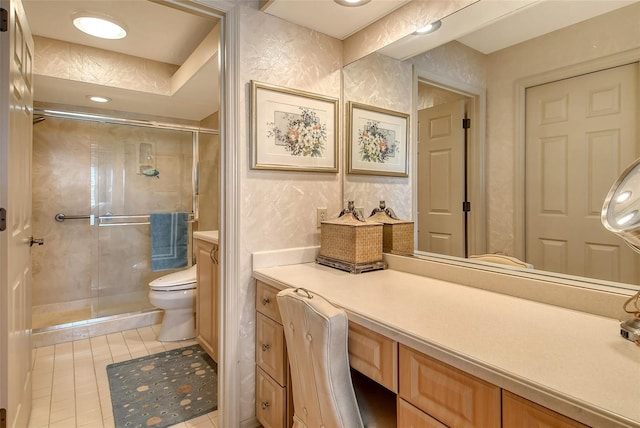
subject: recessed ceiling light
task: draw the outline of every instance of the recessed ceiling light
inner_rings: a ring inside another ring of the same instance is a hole
[[[439,29],[441,25],[441,21],[439,20],[422,27],[414,32],[415,35],[422,35],[431,33]]]
[[[355,7],[364,5],[370,2],[372,0],[333,0],[338,4],[344,6],[351,7]]]
[[[106,103],[111,101],[111,98],[100,96],[87,96],[88,99],[94,102],[101,103]]]
[[[91,13],[77,13],[72,16],[73,23],[76,28],[85,33],[97,37],[107,39],[123,39],[127,34],[125,28],[121,25],[115,22],[113,18]]]

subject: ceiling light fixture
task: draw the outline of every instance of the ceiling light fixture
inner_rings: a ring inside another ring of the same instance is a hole
[[[364,5],[370,2],[372,0],[333,0],[338,4],[344,6],[351,7],[355,7]]]
[[[431,33],[439,29],[441,25],[441,21],[439,20],[422,27],[414,32],[415,35],[423,35]]]
[[[87,96],[88,99],[94,102],[101,103],[106,103],[111,101],[111,98],[107,97],[99,96]]]
[[[96,37],[115,40],[124,38],[127,34],[127,32],[121,24],[116,23],[114,19],[110,17],[102,15],[90,13],[77,13],[72,16],[73,23],[76,28],[85,33]]]

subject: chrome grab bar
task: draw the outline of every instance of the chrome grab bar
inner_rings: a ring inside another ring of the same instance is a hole
[[[91,225],[95,224],[93,220],[96,217],[100,226],[119,225],[139,225],[150,224],[150,215],[114,215],[108,212],[105,216],[81,215],[66,215],[62,213],[57,213],[55,216],[55,220],[59,222],[72,219],[91,219]],[[189,213],[189,222],[195,221],[195,217],[193,213]]]
[[[93,216],[91,215],[66,215],[62,213],[57,213],[54,217],[56,221],[61,222],[66,221],[64,220],[83,219],[89,219]]]

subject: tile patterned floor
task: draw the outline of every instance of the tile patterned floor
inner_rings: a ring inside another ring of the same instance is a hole
[[[32,350],[33,376],[33,398],[29,428],[115,428],[114,423],[106,367],[109,364],[195,344],[195,340],[176,342],[160,342],[155,339],[160,326],[155,325],[86,339],[37,348]],[[218,410],[174,426],[171,428],[218,428]]]

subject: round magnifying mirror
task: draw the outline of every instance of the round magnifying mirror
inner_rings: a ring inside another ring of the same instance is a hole
[[[606,229],[620,236],[636,251],[640,253],[640,159],[638,159],[623,172],[610,189],[604,202],[601,214],[601,220]]]

